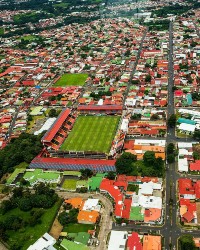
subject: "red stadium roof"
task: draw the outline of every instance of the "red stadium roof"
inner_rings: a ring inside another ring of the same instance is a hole
[[[51,163],[49,162],[56,163],[60,163],[77,164],[93,164],[105,164],[109,166],[113,166],[115,164],[116,160],[103,160],[87,159],[71,158],[49,158],[35,157],[32,162],[36,162]]]
[[[121,105],[80,105],[78,108],[78,110],[122,110],[123,108],[123,106]]]
[[[99,164],[111,166],[115,165],[116,160],[105,160],[93,159],[89,159],[71,158],[51,158],[35,157],[32,162],[47,163],[55,163],[72,164],[78,164],[85,165],[89,164],[94,165],[101,165]]]
[[[44,136],[43,135],[42,141],[48,142],[52,142],[51,141],[54,137],[66,119],[69,115],[71,111],[69,110],[71,109],[64,109],[56,120],[52,126],[49,131],[48,130]]]

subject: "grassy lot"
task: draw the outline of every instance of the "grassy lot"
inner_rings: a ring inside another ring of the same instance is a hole
[[[53,85],[55,86],[82,86],[84,85],[87,78],[88,78],[88,74],[66,74],[62,75],[58,81]]]
[[[60,7],[64,8],[68,7],[69,3],[66,3],[62,2],[64,3],[59,3],[52,5],[55,7]]]
[[[79,116],[77,119],[71,132],[61,147],[62,150],[81,151],[92,151],[108,153],[111,147],[111,143],[115,135],[118,123],[120,118],[111,116]]]
[[[34,35],[25,35],[27,36],[23,36],[19,38],[22,39],[30,41],[34,40],[38,37]]]
[[[48,232],[50,227],[52,224],[56,214],[60,206],[60,199],[52,208],[43,210],[46,212],[42,215],[41,220],[41,224],[38,224],[33,227],[27,226],[26,226],[22,229],[18,231],[8,231],[8,239],[7,243],[9,244],[13,241],[15,241],[22,242],[23,246],[20,250],[25,250],[39,238],[46,232]],[[17,208],[8,212],[4,215],[3,214],[4,218],[9,215],[16,215],[19,217],[29,220],[30,216],[31,218],[30,212],[24,212]]]
[[[16,168],[12,174],[11,174],[7,180],[7,184],[11,184],[17,177],[20,173],[24,173],[26,169],[26,166],[25,168],[21,167],[20,169],[20,167],[16,167]]]
[[[76,186],[77,180],[75,179],[68,179],[66,180],[65,180],[62,186],[62,188],[63,188],[67,190],[73,190],[71,191],[76,190]]]
[[[78,224],[69,224],[63,228],[63,232],[74,233],[83,232],[87,232],[88,230],[92,230],[94,229],[94,225],[84,224],[80,224],[76,223]]]
[[[4,29],[2,28],[0,28],[0,35],[3,35],[4,33]]]

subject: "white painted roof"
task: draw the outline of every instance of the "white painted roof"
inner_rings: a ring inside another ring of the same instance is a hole
[[[55,250],[53,249],[57,250],[52,246],[56,243],[56,240],[51,236],[47,233],[45,233],[42,237],[37,240],[33,245],[29,246],[30,247],[26,250],[50,250],[48,249]]]
[[[182,123],[179,125],[179,129],[185,131],[190,132],[194,132],[196,127],[196,125],[189,124],[183,123]]]
[[[110,239],[109,242],[108,246],[108,250],[125,250],[126,243],[128,236],[128,232],[124,231],[111,231]]]
[[[178,159],[178,171],[183,172],[183,171],[188,172],[188,163],[187,158],[183,158],[185,159]]]

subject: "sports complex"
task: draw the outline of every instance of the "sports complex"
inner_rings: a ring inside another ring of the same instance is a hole
[[[114,105],[113,110],[110,104],[107,109],[110,114],[102,113],[92,113],[85,114],[66,108],[62,111],[51,127],[45,134],[42,139],[44,149],[41,154],[32,161],[29,167],[35,169],[39,169],[49,170],[47,169],[65,171],[63,170],[77,171],[88,168],[97,172],[106,172],[115,170],[115,156],[121,149],[125,138],[124,133],[120,130],[121,116],[112,114],[116,108]]]

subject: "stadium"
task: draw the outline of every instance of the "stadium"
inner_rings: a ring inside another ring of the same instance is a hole
[[[93,114],[88,114],[72,111],[69,108],[64,109],[51,127],[42,138],[42,142],[51,157],[72,158],[81,158],[104,159],[113,159],[115,155],[122,147],[125,135],[119,130],[119,126],[121,122],[120,116],[116,115],[105,115],[105,113]],[[112,110],[111,107],[107,107],[109,111]],[[116,108],[114,106],[114,111]]]

